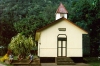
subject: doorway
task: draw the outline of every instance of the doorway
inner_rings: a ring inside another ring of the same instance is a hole
[[[66,34],[59,34],[57,37],[57,57],[66,57],[67,55],[67,38]]]

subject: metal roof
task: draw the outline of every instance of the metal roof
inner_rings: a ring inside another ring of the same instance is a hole
[[[68,13],[68,12],[62,3],[61,2],[56,12],[57,13]]]

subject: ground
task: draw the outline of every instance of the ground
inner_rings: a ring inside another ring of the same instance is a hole
[[[58,65],[55,63],[41,63],[41,66],[91,66],[89,64],[81,63],[76,63],[76,65]]]
[[[0,64],[0,66],[5,66],[7,65]]]
[[[79,62],[75,64],[77,65],[58,65],[55,63],[41,63],[41,66],[99,66],[100,64],[100,58],[99,61],[97,57],[88,57],[84,59],[88,62],[82,63],[84,62]],[[0,66],[13,66],[11,65],[3,65],[6,63],[0,63]]]
[[[55,63],[41,63],[41,66],[91,66],[89,64],[81,63],[76,63],[76,65],[58,65]],[[6,65],[0,64],[0,66],[8,66]]]

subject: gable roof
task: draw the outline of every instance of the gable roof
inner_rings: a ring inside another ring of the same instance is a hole
[[[41,31],[46,29],[49,28],[49,27],[54,25],[58,23],[63,20],[65,20],[67,23],[67,21],[79,28],[85,32],[87,33],[89,33],[74,23],[67,19],[63,17],[59,19],[43,27],[37,30],[36,32],[41,32]]]
[[[56,13],[68,13],[68,12],[62,3],[60,3],[60,5],[57,10]]]

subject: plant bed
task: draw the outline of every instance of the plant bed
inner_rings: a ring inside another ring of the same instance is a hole
[[[37,58],[35,59],[30,63],[29,64],[30,60],[26,59],[20,60],[22,61],[17,60],[13,60],[11,64],[11,65],[18,66],[41,66],[40,61],[40,60],[41,59]],[[6,62],[8,62],[7,60]]]

